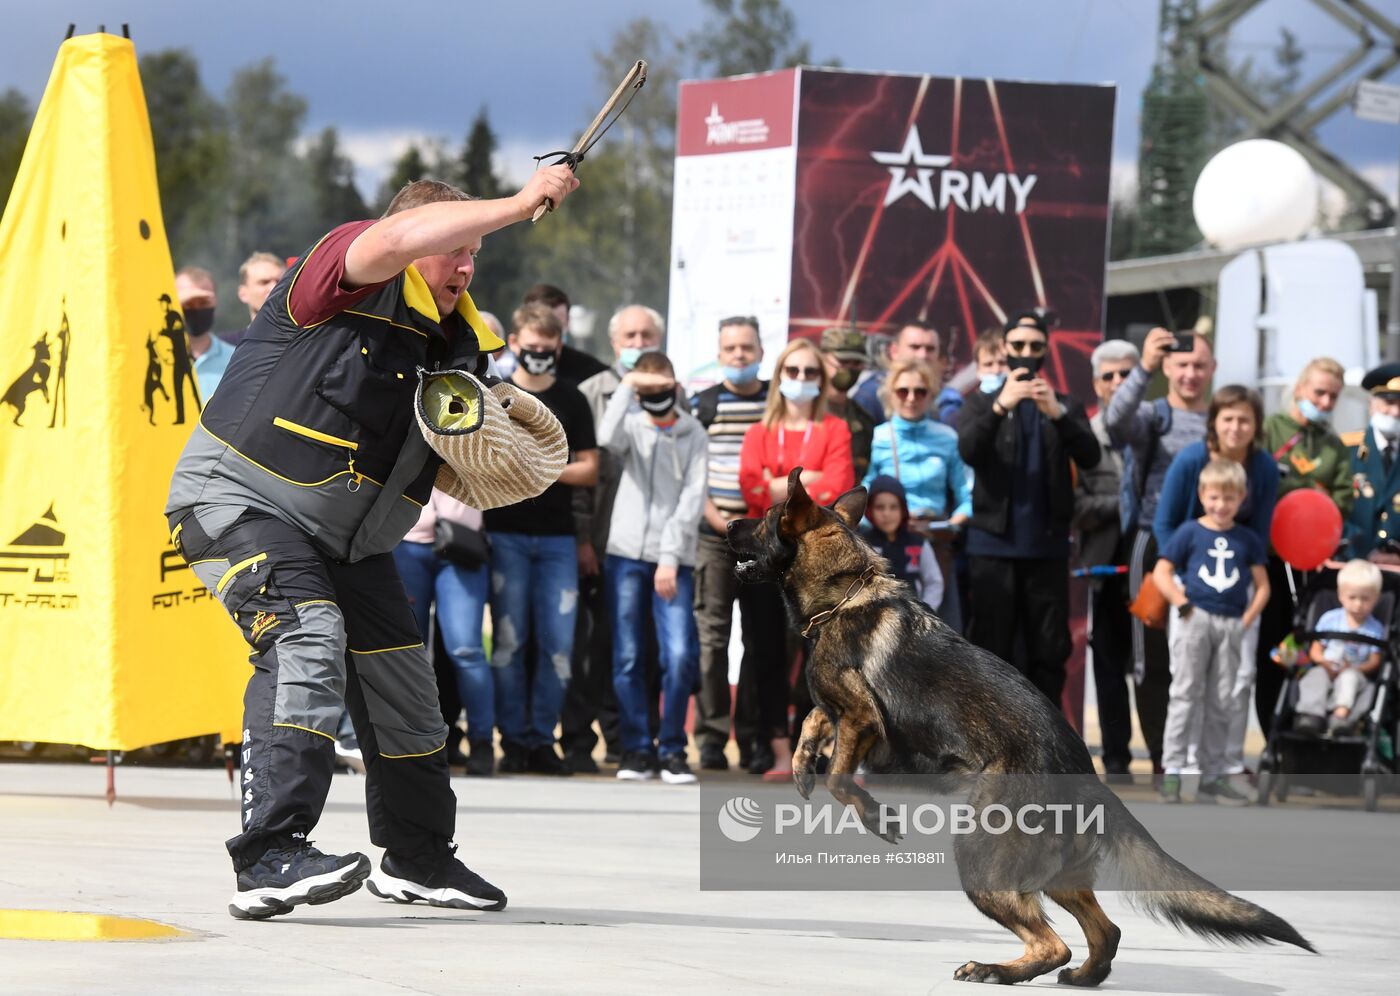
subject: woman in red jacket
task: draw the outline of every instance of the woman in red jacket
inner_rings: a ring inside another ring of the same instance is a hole
[[[761,516],[775,503],[787,498],[787,476],[794,467],[802,467],[801,483],[816,502],[826,505],[854,486],[850,431],[845,421],[825,412],[827,377],[821,355],[813,342],[800,339],[790,342],[776,361],[774,383],[769,391],[764,418],[746,431],[741,450],[739,482],[751,517]],[[784,780],[791,777],[791,732],[788,714],[791,691],[787,660],[776,660],[758,669],[757,686],[761,745],[765,736],[771,737],[773,757],[770,771],[757,750],[750,771],[766,772],[765,779]],[[786,623],[782,617],[772,620],[774,626],[783,627]]]

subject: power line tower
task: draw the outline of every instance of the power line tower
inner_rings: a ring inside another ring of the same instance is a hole
[[[1196,62],[1195,49],[1190,43],[1198,14],[1198,0],[1160,0],[1157,52],[1151,79],[1142,99],[1137,218],[1132,247],[1134,256],[1148,256],[1183,251],[1201,239],[1194,223],[1191,203],[1195,180],[1205,160],[1208,113],[1205,87]]]
[[[1382,192],[1322,144],[1316,129],[1348,106],[1356,83],[1361,80],[1380,80],[1400,65],[1400,23],[1381,12],[1371,0],[1311,0],[1311,4],[1353,36],[1355,42],[1332,64],[1297,81],[1297,89],[1280,99],[1270,100],[1254,91],[1225,55],[1229,32],[1243,17],[1263,5],[1268,0],[1217,0],[1193,18],[1188,30],[1199,73],[1211,98],[1244,120],[1247,132],[1240,138],[1268,138],[1288,144],[1301,153],[1321,176],[1338,186],[1365,227],[1379,227],[1393,222],[1396,213]]]

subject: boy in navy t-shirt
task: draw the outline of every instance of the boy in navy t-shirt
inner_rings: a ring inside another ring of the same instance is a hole
[[[1163,548],[1152,578],[1168,601],[1178,609],[1168,634],[1172,677],[1163,746],[1162,801],[1180,803],[1180,774],[1186,763],[1190,734],[1197,712],[1204,708],[1198,756],[1201,778],[1197,801],[1244,805],[1249,799],[1228,781],[1225,754],[1234,711],[1247,705],[1232,694],[1241,662],[1241,639],[1268,602],[1270,589],[1265,567],[1267,552],[1255,532],[1235,524],[1235,517],[1248,488],[1244,468],[1234,461],[1215,458],[1201,471],[1197,490],[1206,515],[1181,525]]]

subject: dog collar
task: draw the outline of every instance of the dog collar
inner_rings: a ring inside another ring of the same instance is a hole
[[[811,617],[801,634],[804,639],[809,637],[810,632],[813,628],[822,624],[859,593],[876,572],[878,566],[871,564],[859,577],[854,580],[843,597],[835,606]]]

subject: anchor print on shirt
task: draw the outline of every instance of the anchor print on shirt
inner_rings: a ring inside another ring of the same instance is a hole
[[[1241,577],[1238,568],[1233,568],[1229,574],[1225,573],[1226,561],[1233,559],[1236,555],[1229,547],[1227,539],[1223,537],[1217,537],[1214,541],[1214,549],[1207,551],[1207,556],[1214,558],[1214,573],[1208,572],[1205,565],[1199,566],[1198,575],[1202,582],[1218,593],[1223,593],[1236,585]]]

